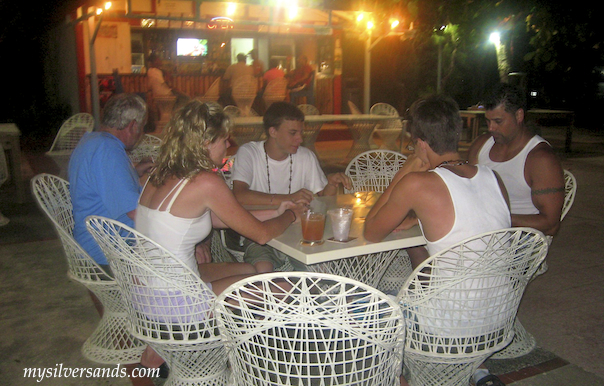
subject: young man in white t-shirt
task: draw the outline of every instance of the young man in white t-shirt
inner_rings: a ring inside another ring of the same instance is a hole
[[[352,181],[343,173],[335,173],[325,176],[314,153],[301,145],[303,140],[302,133],[304,126],[304,113],[293,104],[286,102],[275,102],[266,110],[263,119],[268,140],[248,143],[241,146],[238,150],[233,167],[233,192],[240,203],[244,205],[277,205],[284,201],[304,202],[310,203],[314,195],[335,195],[340,184],[348,189],[352,189]],[[246,249],[245,260],[255,265],[258,272],[270,272],[284,263],[287,257],[272,248],[253,245]]]

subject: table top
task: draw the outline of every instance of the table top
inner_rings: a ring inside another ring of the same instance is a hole
[[[309,115],[305,116],[305,122],[313,123],[316,122],[329,122],[342,121],[346,122],[353,121],[378,121],[404,119],[403,117],[372,114],[326,114],[322,115]],[[237,117],[233,118],[233,123],[236,125],[248,126],[257,125],[263,125],[263,117],[259,116],[248,116],[246,117]]]
[[[16,124],[12,123],[1,123],[0,126],[0,134],[9,135],[20,136],[21,133]]]
[[[333,235],[330,218],[327,216],[324,235],[325,242],[321,245],[307,246],[301,244],[302,232],[300,222],[293,224],[281,235],[268,242],[269,245],[303,263],[309,265],[337,259],[391,250],[425,245],[425,240],[421,231],[418,226],[405,231],[393,232],[381,242],[373,243],[365,240],[363,236],[364,218],[380,194],[371,192],[365,193],[347,194],[335,196],[318,197],[314,199],[326,205],[327,209],[350,206],[354,209],[354,216],[349,236],[357,239],[344,243],[328,241]]]

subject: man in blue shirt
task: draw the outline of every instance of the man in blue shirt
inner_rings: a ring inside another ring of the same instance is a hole
[[[152,162],[141,162],[134,168],[126,152],[134,147],[142,136],[147,117],[147,107],[143,99],[134,94],[118,94],[110,99],[105,106],[100,130],[85,135],[74,150],[70,159],[68,172],[70,183],[70,192],[73,204],[74,226],[74,238],[104,270],[108,268],[108,262],[101,250],[87,230],[85,224],[86,217],[90,215],[99,215],[119,221],[134,228],[134,215],[141,189],[139,178],[152,166]]]

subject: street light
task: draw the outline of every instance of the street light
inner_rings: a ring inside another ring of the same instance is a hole
[[[502,82],[507,82],[509,71],[509,65],[506,51],[505,46],[501,44],[501,36],[499,32],[495,31],[490,34],[489,38],[489,42],[494,43],[496,53],[497,63],[499,75]]]
[[[495,45],[497,49],[500,45],[500,33],[498,32],[492,32],[489,37],[489,41]]]

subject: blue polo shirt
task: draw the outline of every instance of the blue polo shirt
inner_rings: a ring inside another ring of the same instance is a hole
[[[131,162],[125,150],[125,145],[115,136],[106,132],[93,132],[85,134],[71,155],[68,172],[70,184],[70,192],[73,206],[74,226],[74,238],[90,255],[98,264],[107,265],[107,259],[86,228],[85,223],[86,216],[97,215],[113,219],[134,228],[134,222],[126,213],[136,209],[141,189],[138,175]]]

